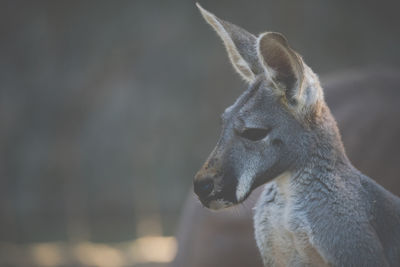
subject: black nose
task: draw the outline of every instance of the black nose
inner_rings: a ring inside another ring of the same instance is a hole
[[[214,186],[212,179],[207,178],[205,179],[198,180],[194,182],[194,191],[200,198],[204,198],[208,196],[212,191]]]

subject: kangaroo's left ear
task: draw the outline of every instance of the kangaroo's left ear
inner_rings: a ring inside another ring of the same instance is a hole
[[[302,93],[304,77],[304,64],[300,56],[290,48],[286,39],[282,34],[271,32],[261,33],[258,39],[257,46],[259,59],[263,66],[267,77],[281,93],[285,95],[289,104],[296,104],[302,97]]]
[[[254,35],[243,29],[233,24],[223,20],[217,17],[203,8],[198,3],[196,4],[205,20],[213,27],[222,40],[229,56],[231,62],[237,72],[249,83],[253,82],[256,75],[263,72],[263,69],[259,61],[256,48],[256,43],[257,39]]]

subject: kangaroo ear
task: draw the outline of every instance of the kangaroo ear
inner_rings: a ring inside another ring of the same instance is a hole
[[[222,40],[228,53],[231,62],[236,70],[246,81],[250,83],[255,79],[255,75],[262,73],[263,70],[258,58],[256,46],[256,42],[257,40],[255,36],[243,29],[237,26],[218,18],[213,14],[204,9],[197,3],[196,4],[205,20],[213,27]]]
[[[283,35],[273,32],[268,32],[261,34],[258,38],[258,42],[257,46],[259,59],[263,66],[267,76],[284,95],[290,104],[296,104],[301,97],[302,93],[302,86],[304,78],[304,64],[300,56],[290,48],[286,39]]]

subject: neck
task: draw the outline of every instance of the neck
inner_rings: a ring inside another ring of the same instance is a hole
[[[317,180],[325,184],[329,184],[332,177],[339,177],[336,175],[346,169],[348,170],[353,168],[346,155],[341,139],[336,123],[327,106],[325,104],[321,110],[320,116],[315,121],[312,131],[311,143],[309,153],[307,159],[304,159],[302,166],[298,168],[293,174],[293,176],[297,176],[297,180],[306,183],[310,182],[310,180]]]

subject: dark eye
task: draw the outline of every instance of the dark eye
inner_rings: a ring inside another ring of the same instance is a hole
[[[260,140],[264,138],[268,135],[271,130],[272,129],[256,128],[247,128],[239,135],[243,137],[252,141],[256,141]]]

